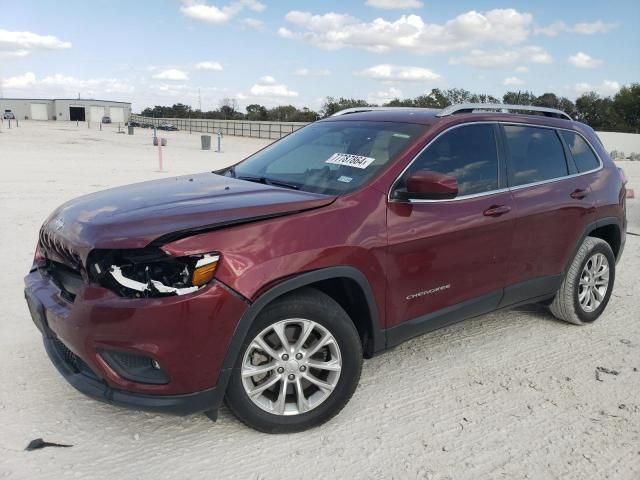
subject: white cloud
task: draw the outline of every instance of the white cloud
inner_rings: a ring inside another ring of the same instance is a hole
[[[7,78],[2,81],[2,87],[9,89],[19,89],[27,87],[32,85],[36,82],[36,78],[35,74],[31,72],[28,72],[23,74]]]
[[[79,79],[74,77],[61,74],[48,75],[39,80],[34,73],[28,72],[21,75],[7,78],[2,82],[2,87],[8,90],[16,91],[16,93],[27,94],[34,97],[41,96],[45,97],[50,96],[76,96],[79,92],[84,97],[98,97],[116,93],[121,94],[132,94],[135,88],[128,82],[118,79],[113,78]]]
[[[572,26],[567,25],[564,21],[558,21],[544,27],[536,27],[533,33],[545,35],[551,37],[555,37],[562,33],[574,33],[587,35],[591,35],[599,33],[606,33],[618,27],[618,24],[612,23],[606,23],[599,20],[591,23],[578,23]]]
[[[370,93],[367,98],[368,103],[373,104],[382,104],[387,103],[395,99],[402,97],[402,91],[394,87],[390,87],[387,91],[381,91]]]
[[[292,73],[296,76],[304,77],[319,76],[327,76],[331,73],[329,69],[318,69],[300,68],[296,70]]]
[[[453,64],[467,64],[475,67],[484,68],[503,67],[519,63],[549,64],[553,62],[552,56],[542,48],[537,46],[527,46],[513,50],[487,51],[476,49],[471,50],[468,54],[462,57],[452,58],[450,62]]]
[[[196,64],[195,67],[197,70],[216,71],[223,71],[223,67],[219,62],[209,61],[203,61]]]
[[[521,13],[514,9],[496,9],[485,12],[469,11],[443,24],[428,24],[418,15],[402,15],[397,21],[388,21],[382,18],[367,22],[346,14],[328,13],[321,15],[314,15],[308,12],[290,11],[285,17],[287,21],[301,29],[297,32],[283,27],[278,30],[280,37],[302,40],[320,48],[331,50],[349,47],[359,48],[378,53],[400,50],[426,54],[466,49],[488,41],[510,45],[521,43],[528,38],[532,17],[530,13]]]
[[[583,69],[592,68],[596,68],[602,64],[602,60],[596,59],[587,54],[582,52],[578,52],[577,54],[573,55],[568,58],[568,62],[578,68],[585,68]]]
[[[416,0],[367,0],[366,5],[374,8],[385,9],[411,9],[420,8],[424,5],[422,1]]]
[[[264,76],[259,79],[258,83],[254,84],[250,89],[251,96],[267,98],[280,97],[298,97],[298,92],[290,90],[286,85],[276,83],[276,79],[271,76]],[[237,98],[244,99],[248,98],[247,95],[242,94]]]
[[[267,6],[256,0],[238,0],[222,7],[218,7],[214,5],[208,5],[203,2],[196,2],[193,0],[185,0],[180,9],[185,16],[192,18],[196,20],[211,24],[223,24],[227,22],[237,15],[246,8],[256,12],[262,12]]]
[[[574,85],[571,89],[575,94],[580,95],[587,92],[594,91],[602,95],[611,95],[616,93],[620,90],[621,86],[617,81],[607,80],[603,80],[602,84],[596,85],[590,84],[586,82],[581,82]]]
[[[404,81],[413,82],[432,81],[440,79],[442,76],[430,70],[425,68],[414,66],[402,66],[387,64],[379,64],[356,73],[358,75],[378,80],[393,81]]]
[[[508,77],[503,80],[502,84],[505,86],[520,86],[525,84],[525,81],[517,77],[513,76],[512,77]]]
[[[515,71],[518,73],[527,73],[529,71],[528,67],[524,66],[520,66],[515,69]]]
[[[251,28],[258,30],[263,30],[264,28],[264,22],[258,19],[252,18],[243,18],[240,22]]]
[[[188,80],[188,76],[186,72],[173,68],[171,69],[167,69],[160,72],[154,75],[153,78],[162,80],[181,81]]]
[[[67,49],[72,47],[71,43],[67,41],[63,41],[52,35],[41,35],[25,31],[11,31],[0,29],[0,58],[9,58],[24,57],[29,55],[36,50],[54,50]]]

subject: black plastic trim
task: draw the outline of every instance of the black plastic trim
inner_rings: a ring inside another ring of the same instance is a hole
[[[506,308],[526,302],[533,298],[542,298],[554,295],[560,287],[564,277],[563,275],[552,275],[548,276],[540,277],[515,284],[509,286],[504,289],[504,294],[498,308]]]
[[[386,330],[387,340],[387,349],[396,346],[405,341],[418,336],[438,329],[443,328],[466,319],[482,315],[496,309],[500,303],[504,290],[500,290],[456,304],[428,314],[424,315],[390,328]]]
[[[611,225],[615,225],[619,230],[621,243],[616,258],[616,263],[620,258],[624,249],[626,232],[622,227],[621,220],[617,217],[604,217],[586,225],[582,234],[579,238],[573,251],[567,262],[563,271],[565,275],[570,267],[573,260],[584,240],[590,233],[601,227]]]
[[[70,369],[53,344],[54,340],[49,334],[45,334],[43,338],[45,349],[53,364],[65,379],[75,388],[82,393],[95,399],[116,405],[140,410],[169,413],[177,415],[187,415],[205,411],[210,409],[212,405],[219,405],[221,397],[220,391],[217,387],[194,393],[179,395],[145,395],[111,388],[104,382],[81,373],[77,373]]]

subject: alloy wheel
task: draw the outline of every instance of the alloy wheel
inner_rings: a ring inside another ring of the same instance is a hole
[[[241,375],[244,389],[251,401],[263,410],[276,415],[298,415],[312,410],[328,399],[338,383],[342,368],[342,360],[339,346],[333,335],[323,326],[311,320],[298,318],[293,318],[277,322],[264,329],[252,340],[243,357]]]
[[[609,284],[609,263],[607,257],[601,253],[596,253],[587,260],[584,266],[579,280],[578,297],[579,303],[581,307],[585,312],[590,313],[596,310],[601,304],[605,297]]]

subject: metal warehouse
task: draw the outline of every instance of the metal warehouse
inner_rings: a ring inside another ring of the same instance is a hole
[[[128,121],[131,113],[131,103],[125,102],[90,99],[48,99],[0,98],[0,112],[4,113],[8,110],[12,111],[16,118],[20,120],[44,120],[102,122],[103,116],[110,116],[112,123],[123,123]]]

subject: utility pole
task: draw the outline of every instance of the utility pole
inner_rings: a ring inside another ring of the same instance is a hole
[[[202,112],[201,94],[201,90],[199,87],[198,90],[198,94],[199,110]]]

